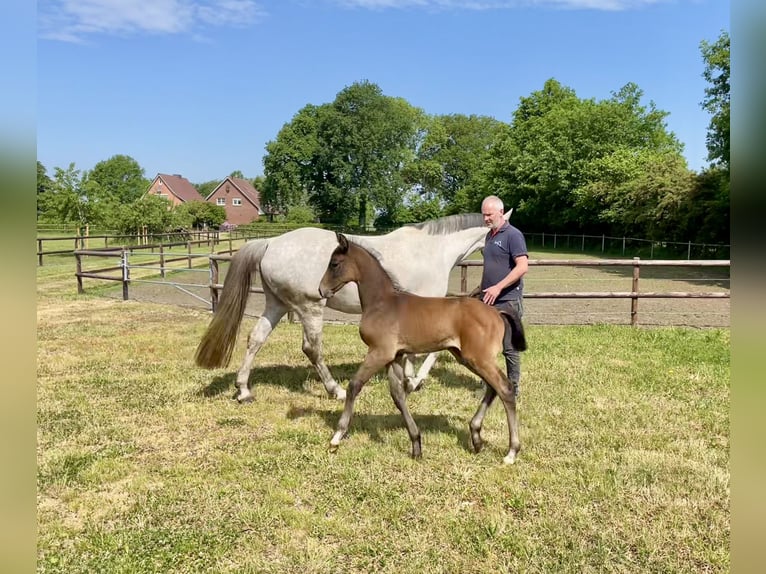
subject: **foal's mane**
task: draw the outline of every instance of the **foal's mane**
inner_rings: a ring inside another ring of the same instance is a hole
[[[424,231],[430,235],[443,235],[462,230],[475,227],[483,227],[484,223],[483,216],[478,213],[469,213],[447,216],[415,224],[411,224],[407,226]]]

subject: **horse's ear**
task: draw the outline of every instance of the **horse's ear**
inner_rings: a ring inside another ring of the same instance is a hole
[[[336,237],[338,241],[339,245],[339,251],[343,253],[347,252],[349,246],[347,238],[341,233],[340,232],[336,232]]]
[[[508,222],[513,211],[513,208],[510,208],[504,215],[504,219]]]

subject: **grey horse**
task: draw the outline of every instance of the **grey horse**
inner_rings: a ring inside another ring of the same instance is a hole
[[[232,258],[216,312],[198,346],[195,357],[196,364],[207,369],[226,366],[231,358],[249,295],[253,273],[259,271],[265,298],[265,309],[249,335],[246,353],[236,379],[238,402],[250,402],[253,398],[249,383],[251,367],[256,354],[280,320],[289,311],[294,311],[303,326],[302,349],[315,368],[328,394],[342,401],[347,393],[335,380],[324,361],[322,353],[322,331],[325,306],[347,313],[358,314],[362,312],[357,286],[353,284],[346,285],[329,300],[319,296],[318,287],[327,263],[337,244],[336,232],[307,226],[278,236],[248,241]],[[480,213],[449,216],[414,225],[405,226],[384,235],[372,236],[346,236],[351,240],[380,254],[382,265],[403,289],[422,296],[444,296],[448,289],[450,271],[460,260],[482,247],[487,229]],[[415,375],[411,361],[406,361],[404,374],[408,391],[413,391],[421,384],[435,361],[436,355],[431,353]],[[507,220],[511,214],[510,209],[505,215]]]

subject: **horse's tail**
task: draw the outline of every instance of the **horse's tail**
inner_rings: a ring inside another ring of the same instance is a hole
[[[512,308],[505,308],[499,311],[504,321],[506,330],[511,328],[511,341],[516,351],[524,351],[527,349],[527,345],[523,325],[517,312]]]
[[[206,368],[214,368],[227,365],[230,360],[247,303],[253,274],[257,269],[268,246],[268,238],[249,241],[233,255],[228,271],[226,275],[222,292],[215,314],[196,350],[195,361],[198,366]]]

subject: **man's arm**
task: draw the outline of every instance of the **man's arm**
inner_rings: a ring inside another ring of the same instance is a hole
[[[501,291],[506,287],[513,284],[522,278],[526,273],[528,269],[528,257],[526,254],[514,257],[515,266],[502,280],[484,290],[483,302],[490,305],[494,304]]]

